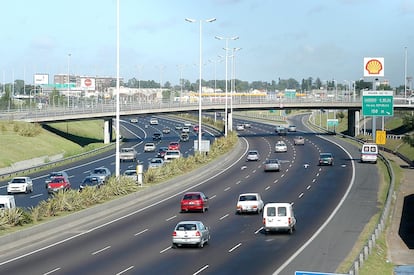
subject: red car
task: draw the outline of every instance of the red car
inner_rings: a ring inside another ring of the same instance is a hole
[[[54,177],[47,185],[48,194],[49,193],[55,193],[61,190],[65,191],[70,189],[71,187],[71,185],[69,181],[66,177]]]
[[[180,146],[179,142],[170,142],[169,147],[168,145],[168,150],[180,150]]]
[[[199,211],[203,212],[207,211],[209,206],[208,202],[208,198],[204,193],[200,192],[188,192],[186,193],[185,193],[181,201],[181,212],[195,211]]]

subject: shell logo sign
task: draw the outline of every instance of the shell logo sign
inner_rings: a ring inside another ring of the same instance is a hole
[[[380,57],[382,58],[364,58],[364,77],[368,77],[377,76],[383,77],[384,75],[384,58]]]

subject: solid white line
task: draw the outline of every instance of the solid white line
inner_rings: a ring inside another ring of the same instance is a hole
[[[209,267],[208,263],[207,265],[206,265],[194,273],[192,274],[195,275],[196,275],[200,273]]]
[[[101,249],[91,253],[91,255],[95,255],[108,249],[112,247],[111,246],[107,246],[107,247]]]
[[[52,274],[53,273],[61,269],[62,268],[56,268],[52,270],[43,274],[44,275]]]
[[[230,253],[242,245],[242,243],[240,243],[238,244],[232,248],[228,251]]]
[[[126,269],[118,273],[115,274],[118,275],[119,275],[124,273],[134,268],[134,266],[131,266]]]
[[[227,214],[219,218],[219,220],[223,220],[225,218],[229,216],[229,214]]]
[[[134,234],[134,236],[137,236],[144,233],[148,231],[150,229],[147,229],[143,230]]]

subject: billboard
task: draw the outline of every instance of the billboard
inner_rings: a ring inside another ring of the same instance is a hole
[[[382,57],[373,58],[371,57],[365,57],[364,60],[364,77],[384,77],[384,58]]]
[[[34,84],[37,85],[45,85],[49,84],[49,75],[47,74],[35,74],[34,77]]]
[[[81,80],[81,86],[80,84],[81,89],[91,90],[95,90],[95,78],[86,77],[82,77]]]

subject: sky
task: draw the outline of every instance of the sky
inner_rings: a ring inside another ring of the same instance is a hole
[[[345,84],[363,78],[363,57],[384,57],[384,79],[389,81],[392,88],[404,84],[405,72],[409,78],[414,75],[414,0],[221,0],[119,0],[119,51],[120,77],[125,79],[150,80],[178,85],[181,77],[193,82],[199,78],[200,40],[201,35],[202,76],[203,80],[226,79],[225,47],[227,43],[227,78],[234,74],[236,78],[245,81],[268,81],[293,78],[297,80],[312,78]],[[0,81],[8,83],[15,79],[21,79],[33,84],[34,73],[48,73],[51,82],[54,74],[73,74],[87,76],[117,76],[117,0],[15,0],[0,2],[0,34],[2,38],[0,45]],[[237,40],[226,39],[218,41],[215,36],[230,38],[238,36]],[[186,22],[185,18],[196,19],[194,23]],[[205,22],[213,17],[217,21]],[[233,54],[235,47],[240,49]]]

